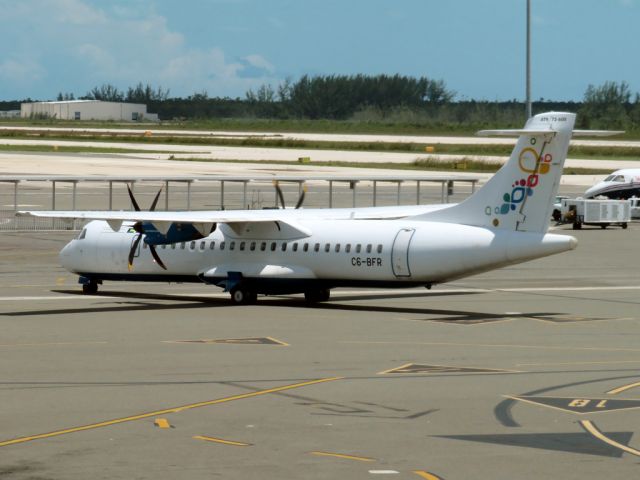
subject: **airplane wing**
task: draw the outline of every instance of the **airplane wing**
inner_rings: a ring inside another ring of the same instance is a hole
[[[445,204],[433,205],[323,209],[276,209],[252,210],[183,211],[63,211],[59,210],[49,211],[18,211],[16,216],[30,216],[44,218],[100,220],[107,221],[113,230],[119,230],[123,222],[148,222],[153,224],[158,231],[166,233],[173,224],[191,224],[202,233],[208,232],[212,224],[227,224],[232,227],[249,223],[257,223],[276,222],[285,223],[305,236],[312,234],[308,228],[300,225],[299,221],[310,220],[375,220],[403,218],[425,213],[450,206]]]

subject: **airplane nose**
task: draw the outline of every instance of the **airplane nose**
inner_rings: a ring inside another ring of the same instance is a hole
[[[59,261],[62,267],[68,270],[70,269],[71,259],[72,258],[73,242],[68,242],[62,249],[59,254]]]

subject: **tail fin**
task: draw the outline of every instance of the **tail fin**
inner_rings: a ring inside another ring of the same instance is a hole
[[[551,112],[537,115],[528,120],[523,130],[503,130],[478,132],[482,135],[520,135],[516,145],[507,163],[479,190],[464,201],[454,206],[419,216],[421,219],[478,226],[496,229],[546,233],[555,197],[557,192],[575,121],[575,114]]]

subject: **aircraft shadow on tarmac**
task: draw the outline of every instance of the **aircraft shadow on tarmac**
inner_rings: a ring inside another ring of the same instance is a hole
[[[310,307],[302,299],[287,297],[269,297],[258,304],[263,307],[313,308],[329,310],[373,312],[400,314],[425,315],[427,317],[418,320],[468,325],[500,321],[516,318],[548,318],[559,314],[546,312],[534,312],[513,314],[509,315],[449,309],[441,309],[376,305],[349,304],[339,303],[346,301],[392,299],[418,297],[431,297],[480,294],[484,292],[443,292],[426,295],[418,293],[405,293],[377,295],[354,295],[337,297],[330,302],[314,304]],[[121,302],[94,303],[88,307],[68,307],[57,309],[48,309],[8,312],[1,314],[8,316],[24,316],[54,314],[78,314],[129,311],[143,311],[229,307],[230,308],[241,308],[231,305],[227,298],[218,298],[149,293],[114,291],[103,291],[95,296],[96,300],[100,297],[122,299]],[[78,290],[51,290],[55,293],[74,295],[83,295]]]

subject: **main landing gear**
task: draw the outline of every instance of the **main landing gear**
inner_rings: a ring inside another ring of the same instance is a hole
[[[102,282],[99,280],[91,279],[84,277],[80,277],[78,282],[82,284],[82,293],[86,295],[95,295],[98,291],[98,284]]]
[[[304,293],[306,303],[311,304],[328,301],[330,297],[330,289],[320,289],[318,290],[311,290]]]
[[[239,286],[232,289],[230,293],[232,303],[236,305],[243,305],[252,304],[257,301],[257,293],[254,291],[242,286]]]

